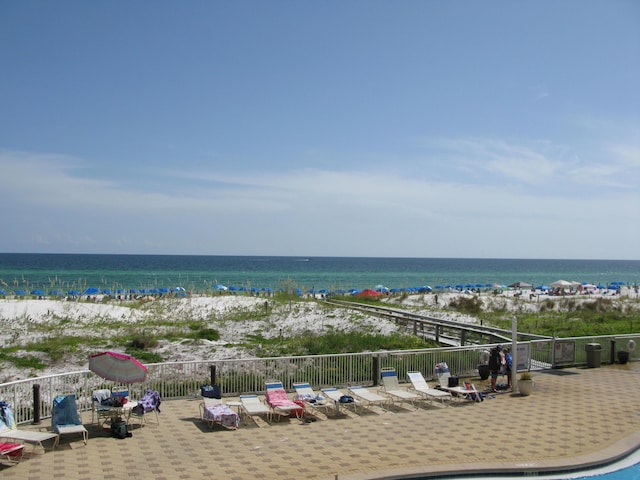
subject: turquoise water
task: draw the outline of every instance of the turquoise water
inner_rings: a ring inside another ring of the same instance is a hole
[[[515,476],[508,475],[476,476],[471,475],[462,477],[469,480],[491,480],[498,478],[505,480],[520,480],[523,478],[534,477],[540,480],[566,480],[564,479],[583,480],[587,479],[596,480],[640,480],[640,451],[636,451],[623,459],[613,463],[592,469],[568,473],[561,473],[548,475],[543,473]],[[456,477],[447,477],[452,479]]]
[[[104,289],[156,288],[180,286],[195,292],[212,291],[216,284],[278,289],[286,285],[306,290],[368,288],[381,284],[392,289],[426,285],[509,284],[522,281],[536,285],[547,284],[560,279],[606,285],[612,282],[640,283],[640,261],[500,259],[436,259],[414,258],[290,257],[222,256],[128,255],[22,254],[0,254],[0,287],[6,290],[59,289],[63,291],[92,287]]]

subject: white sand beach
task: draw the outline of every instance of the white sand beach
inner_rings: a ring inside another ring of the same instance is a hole
[[[184,323],[185,319],[217,330],[220,334],[219,341],[184,339],[173,341],[160,340],[158,346],[152,349],[166,361],[213,360],[253,357],[255,353],[246,347],[245,337],[258,334],[265,338],[286,337],[305,333],[318,334],[331,330],[345,332],[355,330],[388,335],[397,328],[394,323],[353,310],[329,307],[320,302],[299,300],[288,303],[269,302],[267,315],[262,314],[267,299],[263,297],[222,295],[150,300],[146,302],[108,301],[72,301],[48,299],[0,299],[0,326],[4,334],[0,337],[0,348],[25,346],[32,342],[63,335],[96,338],[103,342],[102,349],[124,350],[116,347],[110,348],[110,336],[133,331],[154,333],[171,328],[171,322],[179,319]],[[80,346],[76,351],[68,353],[63,360],[53,363],[45,353],[23,349],[10,353],[17,356],[37,356],[48,366],[44,369],[18,368],[12,362],[0,360],[0,383],[38,376],[87,369],[89,355],[101,347],[94,346]],[[448,292],[437,294],[418,294],[392,299],[410,311],[463,322],[475,322],[476,318],[463,315],[447,308],[451,301],[465,294]],[[516,295],[517,291],[505,291],[498,295],[486,293],[479,296],[485,310],[503,310],[515,312],[536,312],[546,298],[554,300],[564,297],[531,297],[527,295]],[[638,308],[637,294],[630,289],[618,295],[608,295],[612,300],[629,303]],[[574,295],[575,301],[589,301],[602,295]]]

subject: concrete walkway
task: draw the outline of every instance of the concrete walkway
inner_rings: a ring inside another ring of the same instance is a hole
[[[640,362],[589,369],[569,369],[534,373],[535,389],[530,397],[504,392],[481,403],[454,402],[448,407],[426,404],[395,406],[389,410],[361,411],[338,418],[321,416],[315,422],[303,423],[295,419],[285,419],[277,423],[243,421],[238,430],[211,429],[199,419],[199,399],[163,401],[159,425],[148,424],[134,429],[132,438],[121,440],[113,438],[90,422],[90,412],[84,416],[90,436],[88,445],[73,437],[63,437],[57,450],[35,455],[12,467],[0,467],[0,478],[8,480],[55,478],[86,480],[106,479],[131,480],[215,479],[344,480],[429,477],[452,473],[558,470],[588,466],[624,455],[640,446]],[[472,379],[480,387],[487,383]]]

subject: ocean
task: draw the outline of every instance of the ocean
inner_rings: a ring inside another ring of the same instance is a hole
[[[628,285],[637,285],[640,281],[640,260],[604,260],[484,259],[311,257],[140,255],[68,254],[30,254],[0,253],[0,289],[7,292],[41,290],[47,292],[76,290],[83,292],[88,288],[111,289],[145,289],[182,287],[195,293],[215,292],[215,286],[220,285],[274,290],[298,288],[304,291],[363,289],[383,285],[389,288],[401,288],[423,286],[487,285],[492,284],[507,285],[517,282],[527,282],[536,286],[560,280],[586,282],[605,286],[613,282],[624,282]]]

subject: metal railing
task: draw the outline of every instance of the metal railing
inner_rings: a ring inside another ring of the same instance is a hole
[[[141,398],[145,390],[157,390],[163,399],[199,397],[201,386],[212,382],[211,367],[216,367],[216,380],[225,396],[235,396],[246,393],[263,393],[265,381],[280,380],[287,390],[292,390],[293,383],[305,381],[317,389],[329,386],[342,387],[356,385],[370,386],[378,384],[380,368],[395,367],[401,380],[405,380],[406,371],[421,371],[428,380],[434,380],[434,368],[437,363],[446,362],[453,373],[461,377],[475,377],[482,353],[494,345],[471,346],[310,356],[300,356],[149,364],[145,383],[129,385],[131,398]],[[90,410],[92,405],[92,392],[97,389],[114,387],[115,383],[106,381],[87,370],[22,380],[0,384],[0,399],[9,403],[13,408],[18,424],[50,417],[53,400],[57,395],[75,393],[80,410]],[[586,344],[597,343],[601,345],[601,362],[605,364],[614,361],[615,350],[625,350],[629,340],[639,341],[640,334],[621,336],[597,336],[518,342],[528,344],[530,356],[529,369],[546,369],[558,366],[556,347],[560,344],[566,356],[567,346],[573,355],[569,362],[565,357],[562,367],[587,365]],[[638,360],[638,351],[632,351],[630,360]],[[37,393],[40,402],[34,401]],[[40,408],[34,412],[34,405]]]

